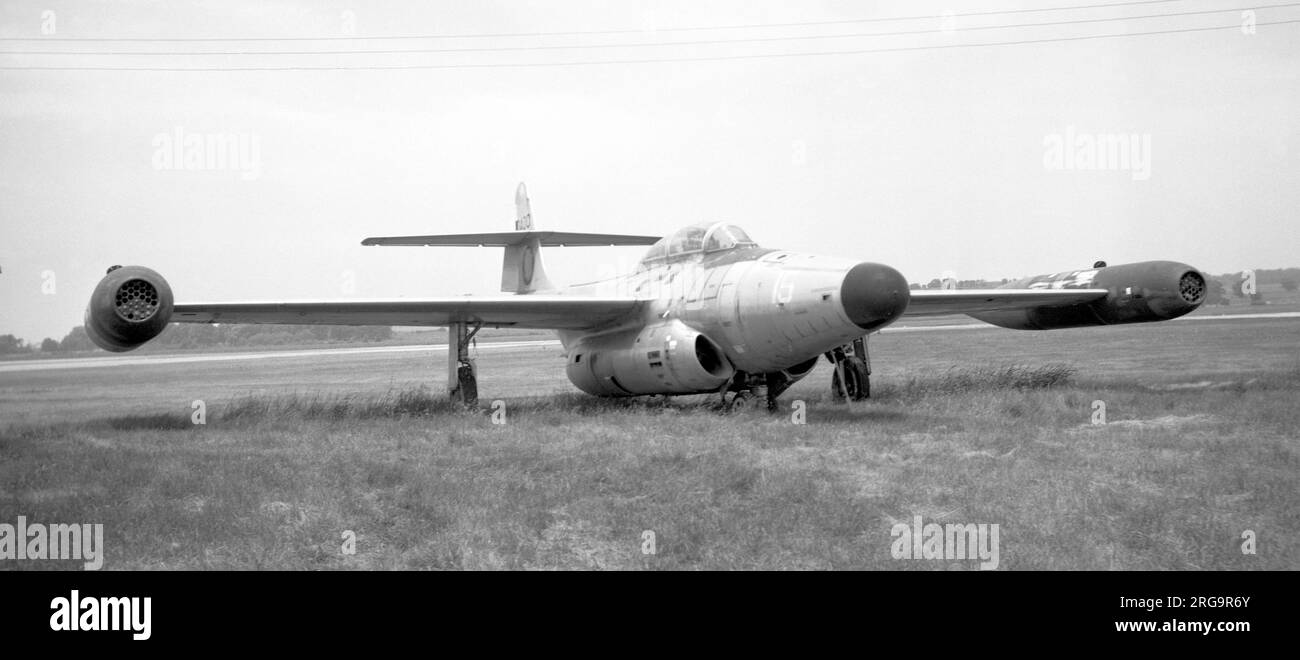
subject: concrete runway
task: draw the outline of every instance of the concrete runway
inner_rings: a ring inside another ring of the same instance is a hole
[[[17,361],[12,363],[0,364],[0,373],[13,372],[129,366],[142,366],[210,362],[360,355],[386,353],[411,353],[447,350],[448,344],[432,344],[428,345],[388,346],[255,352],[251,353],[203,353],[187,355],[158,355],[30,360]],[[533,341],[481,343],[477,345],[476,350],[485,350],[559,345],[559,340],[535,340]]]

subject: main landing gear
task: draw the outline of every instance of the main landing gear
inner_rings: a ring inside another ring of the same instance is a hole
[[[732,379],[718,391],[720,398],[714,409],[725,411],[735,411],[758,408],[760,401],[764,402],[768,411],[777,411],[777,398],[792,385],[810,372],[815,365],[817,357],[805,363],[782,371],[763,374],[753,374],[738,371]],[[832,396],[838,400],[860,401],[870,397],[870,378],[871,370],[866,336],[825,353],[825,357],[835,366],[832,378]]]
[[[786,382],[781,371],[770,374],[751,374],[744,372],[737,372],[731,381],[720,390],[721,399],[716,409],[729,412],[736,411],[753,410],[764,404],[768,411],[775,411],[777,407],[776,399],[794,381]],[[728,393],[733,395],[728,399]]]
[[[815,366],[818,358],[814,357],[806,362],[780,371],[758,374],[737,372],[731,381],[720,390],[721,400],[717,409],[729,411],[751,409],[757,408],[761,400],[770,413],[778,409],[777,398],[794,384],[808,374]],[[729,401],[727,397],[728,393],[734,393]]]
[[[469,344],[482,326],[481,322],[476,321],[471,324],[467,322],[454,323],[448,327],[448,388],[451,401],[469,407],[477,406],[476,364],[469,354]]]
[[[858,401],[870,398],[870,377],[871,371],[866,336],[851,343],[833,350],[826,354],[827,359],[835,365],[835,371],[832,380],[832,395],[837,400],[846,400]]]

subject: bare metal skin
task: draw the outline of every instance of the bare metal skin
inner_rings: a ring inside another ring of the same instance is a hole
[[[780,393],[808,373],[823,354],[836,364],[836,386],[852,397],[865,396],[869,369],[863,337],[904,317],[961,313],[1007,328],[1039,330],[1167,320],[1193,311],[1205,298],[1205,279],[1195,268],[1173,261],[1154,261],[1074,270],[1027,278],[991,290],[911,290],[902,274],[885,264],[761,248],[739,227],[725,223],[690,225],[668,237],[535,231],[524,184],[516,192],[517,218],[513,232],[369,238],[362,245],[505,247],[501,296],[345,301],[175,303],[169,284],[156,272],[139,266],[113,267],[97,287],[86,310],[87,333],[100,347],[116,352],[132,350],[158,335],[169,322],[449,326],[448,389],[453,398],[471,404],[477,397],[475,368],[466,346],[481,327],[545,328],[557,331],[567,353],[566,375],[579,389],[597,396],[664,394],[735,393],[734,401],[762,391],[771,407]],[[635,271],[614,278],[558,287],[545,274],[541,247],[553,246],[652,245]]]

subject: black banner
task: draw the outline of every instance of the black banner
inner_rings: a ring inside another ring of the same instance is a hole
[[[1,613],[6,631],[51,649],[65,645],[124,646],[123,650],[193,650],[195,640],[240,647],[254,639],[324,647],[367,640],[428,642],[431,635],[460,637],[475,631],[476,639],[499,643],[527,643],[531,634],[586,635],[597,629],[632,631],[646,639],[688,631],[749,645],[778,637],[823,644],[841,636],[859,645],[886,638],[908,639],[957,652],[960,644],[1043,638],[1109,645],[1228,645],[1235,648],[1286,638],[1292,632],[1295,573],[1009,573],[915,572],[881,573],[408,573],[229,573],[49,572],[17,571],[4,574]],[[482,639],[483,628],[500,632]]]

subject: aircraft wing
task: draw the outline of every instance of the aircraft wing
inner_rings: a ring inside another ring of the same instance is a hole
[[[1104,297],[1110,292],[1106,289],[977,289],[955,290],[932,289],[928,290],[912,290],[910,302],[904,316],[922,316],[952,314],[967,314],[1048,306],[1062,306],[1085,303]]]
[[[461,297],[387,300],[207,303],[175,304],[171,321],[182,323],[298,324],[405,326],[445,326],[455,322],[480,322],[487,327],[506,327],[538,329],[584,330],[596,328],[618,320],[638,310],[647,301],[630,297],[599,298],[553,295],[527,295],[523,296]]]

